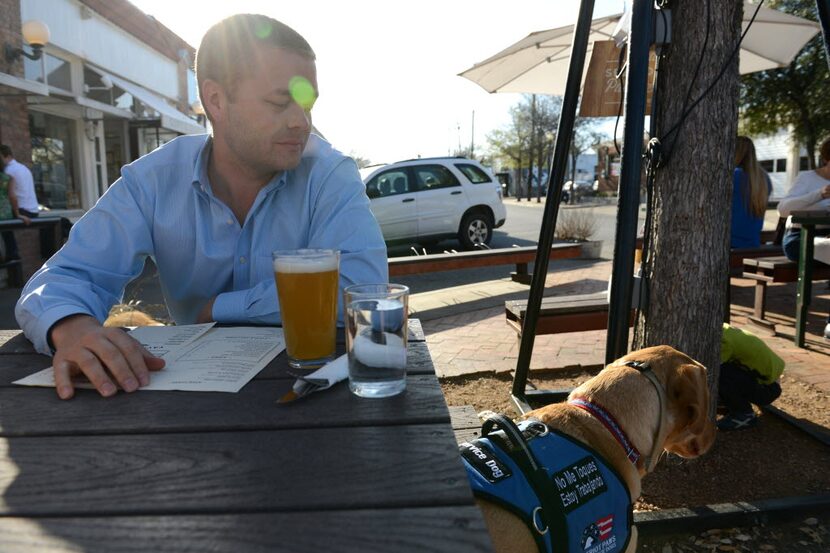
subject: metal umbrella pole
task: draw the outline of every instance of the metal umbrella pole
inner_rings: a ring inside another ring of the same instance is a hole
[[[625,98],[625,125],[622,152],[617,221],[610,294],[605,363],[608,364],[627,353],[627,343],[632,297],[634,262],[637,230],[643,147],[643,139],[647,84],[649,65],[649,51],[653,33],[653,0],[633,0],[631,26],[628,38],[628,63]]]
[[[821,25],[826,56],[828,61],[828,65],[830,66],[830,0],[816,0],[818,18]]]
[[[557,131],[555,147],[548,178],[546,200],[528,301],[524,319],[519,353],[512,391],[512,399],[519,411],[525,413],[531,409],[526,399],[526,387],[535,334],[548,267],[549,254],[552,244],[562,192],[569,147],[574,124],[593,13],[594,0],[582,0],[572,42],[571,54],[564,98]]]

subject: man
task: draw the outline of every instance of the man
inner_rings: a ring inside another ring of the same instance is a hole
[[[83,373],[104,397],[116,393],[116,384],[129,393],[150,382],[148,371],[161,369],[163,361],[152,356],[123,331],[100,326],[112,304],[121,299],[125,285],[141,272],[146,256],[155,260],[168,309],[178,324],[212,321],[227,323],[279,323],[280,315],[270,255],[273,250],[304,248],[329,248],[341,250],[341,287],[358,282],[385,282],[388,278],[385,246],[354,162],[311,133],[311,107],[317,95],[315,56],[307,42],[291,28],[266,16],[245,14],[223,20],[207,31],[198,50],[196,71],[201,101],[212,124],[212,136],[182,136],[122,169],[122,176],[74,226],[67,244],[35,274],[24,289],[16,309],[17,321],[40,352],[52,352],[57,395],[65,399],[73,396],[72,374]]]
[[[4,144],[0,144],[0,157],[1,161],[0,169],[11,178],[9,192],[9,199],[14,217],[22,220],[27,226],[32,218],[38,217],[39,207],[35,191],[32,173],[27,167],[16,160],[10,147]],[[2,236],[6,247],[6,258],[11,259],[19,259],[19,253],[16,240],[12,231],[5,231]]]

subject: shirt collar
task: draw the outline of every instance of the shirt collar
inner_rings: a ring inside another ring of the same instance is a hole
[[[192,182],[193,186],[212,196],[213,195],[208,174],[208,163],[212,151],[213,143],[212,136],[208,135],[205,141],[200,149],[196,159],[192,176]],[[272,178],[263,189],[266,194],[274,190],[278,190],[287,184],[287,175],[292,171],[283,171]]]

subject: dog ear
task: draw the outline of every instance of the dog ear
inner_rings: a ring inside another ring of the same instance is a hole
[[[685,431],[693,435],[699,435],[705,432],[708,422],[709,394],[706,373],[705,369],[700,365],[694,364],[683,364],[670,374],[667,384],[668,408],[673,414],[676,422],[674,432]]]

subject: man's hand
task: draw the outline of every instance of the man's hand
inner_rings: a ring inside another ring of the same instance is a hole
[[[825,185],[821,190],[821,195],[823,199],[830,198],[830,185]]]
[[[18,218],[22,220],[25,226],[26,225],[27,226],[31,224],[31,219],[28,217],[22,214],[18,214],[17,217]]]
[[[117,392],[116,381],[126,392],[132,392],[149,383],[149,370],[159,370],[164,367],[164,361],[154,356],[142,347],[140,343],[119,328],[105,328],[93,317],[86,315],[75,315],[62,320],[53,326],[51,332],[52,343],[56,350],[53,360],[54,375],[57,393],[63,399],[68,399],[75,395],[71,377],[77,374],[84,374],[103,397],[113,396]]]
[[[209,300],[199,313],[197,317],[196,323],[201,324],[211,322],[213,322],[212,309],[216,298],[214,297]]]

